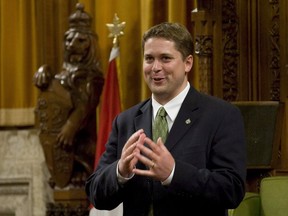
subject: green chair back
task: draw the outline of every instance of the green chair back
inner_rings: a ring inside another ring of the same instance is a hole
[[[260,186],[261,208],[261,216],[288,216],[288,176],[274,176],[272,177],[267,177],[262,179],[261,182]]]
[[[242,201],[239,206],[235,209],[229,209],[228,212],[228,216],[259,216],[260,214],[260,197],[258,193],[246,192],[244,199]]]

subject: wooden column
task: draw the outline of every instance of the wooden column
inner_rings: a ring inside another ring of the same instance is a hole
[[[214,19],[214,14],[212,10],[212,5],[211,1],[199,1],[198,5],[197,10],[192,11],[191,20],[192,18],[192,24],[194,28],[194,35],[193,35],[195,47],[194,64],[194,79],[195,87],[199,89],[200,91],[209,94],[213,93],[212,83],[213,65],[212,53],[213,55],[213,27],[215,22]]]

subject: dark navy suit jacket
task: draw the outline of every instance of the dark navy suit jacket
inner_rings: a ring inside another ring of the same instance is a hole
[[[241,201],[245,193],[246,163],[246,151],[244,129],[241,113],[238,108],[223,100],[200,93],[191,87],[182,105],[168,136],[165,144],[175,159],[175,172],[170,186],[164,186],[159,182],[146,177],[136,175],[124,185],[120,185],[117,180],[116,171],[117,163],[121,155],[122,148],[130,136],[137,130],[143,128],[147,136],[151,137],[152,111],[151,98],[123,112],[115,118],[110,136],[106,146],[106,151],[102,156],[95,172],[86,181],[86,192],[89,199],[96,208],[109,210],[116,207],[123,201],[123,216],[146,216],[148,212],[151,202],[153,202],[154,216],[181,216],[185,215],[198,216],[222,216],[227,215],[227,209],[237,207]],[[143,164],[137,163],[138,168],[146,169]]]

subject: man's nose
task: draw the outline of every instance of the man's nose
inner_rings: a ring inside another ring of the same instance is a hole
[[[153,72],[157,72],[161,70],[161,63],[157,60],[155,60],[153,64],[152,70]]]

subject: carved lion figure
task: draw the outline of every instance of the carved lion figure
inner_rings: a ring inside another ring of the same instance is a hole
[[[77,3],[77,10],[69,18],[69,25],[70,27],[64,36],[64,58],[62,71],[53,75],[51,68],[47,65],[42,65],[34,75],[34,85],[40,89],[37,106],[35,110],[36,122],[40,129],[40,140],[43,147],[46,160],[51,176],[51,185],[60,187],[61,188],[69,186],[76,187],[82,187],[87,177],[93,171],[96,142],[96,108],[98,104],[104,82],[102,70],[100,68],[99,48],[96,35],[91,30],[91,18],[84,10],[83,5]]]

